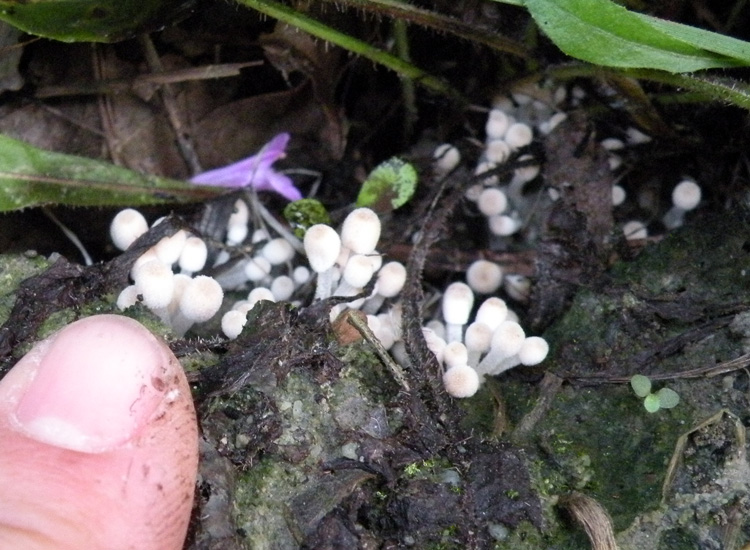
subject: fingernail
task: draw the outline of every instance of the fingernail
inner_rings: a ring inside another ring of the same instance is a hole
[[[140,324],[128,318],[114,315],[101,315],[83,319],[73,323],[32,349],[13,369],[25,369],[27,385],[19,391],[20,397],[13,413],[17,428],[33,439],[55,446],[88,453],[98,453],[117,448],[136,436],[156,413],[164,401],[167,388],[167,373],[173,368],[165,351],[165,346]]]

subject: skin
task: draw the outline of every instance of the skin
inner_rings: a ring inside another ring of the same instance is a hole
[[[177,550],[183,547],[192,506],[198,460],[197,424],[190,391],[181,366],[167,346],[134,320],[114,315],[100,315],[75,322],[33,348],[0,382],[0,548],[22,548],[27,550],[122,549]]]

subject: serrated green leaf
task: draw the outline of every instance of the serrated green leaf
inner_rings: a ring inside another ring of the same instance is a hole
[[[0,211],[11,211],[30,207],[54,204],[63,204],[73,206],[133,206],[172,203],[191,202],[208,199],[224,191],[218,188],[200,186],[180,181],[144,175],[103,161],[46,151],[0,134]]]
[[[669,388],[661,388],[656,394],[659,399],[660,407],[667,409],[675,407],[679,403],[680,399],[679,395],[673,390]]]
[[[644,398],[644,407],[648,413],[654,413],[658,411],[661,407],[660,398],[655,394],[650,394]]]
[[[387,212],[403,206],[413,195],[416,188],[418,177],[416,170],[411,164],[397,157],[393,157],[378,165],[369,175],[360,190],[356,203],[356,207],[369,207],[378,212]]]
[[[651,382],[649,378],[645,376],[640,374],[635,374],[630,380],[630,384],[635,394],[639,397],[643,398],[650,394],[651,390]]]
[[[540,27],[559,48],[568,55],[599,65],[626,68],[653,68],[675,73],[695,71],[710,68],[750,65],[750,44],[699,29],[646,16],[628,10],[608,0],[524,0],[524,4]]]

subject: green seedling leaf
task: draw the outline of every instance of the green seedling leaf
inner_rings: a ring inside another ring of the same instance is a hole
[[[674,73],[690,72],[710,68],[750,65],[750,43],[684,25],[665,21],[633,12],[608,0],[522,0],[524,4],[540,27],[559,48],[568,55],[599,65],[624,68],[645,68],[658,69]]]
[[[644,407],[648,413],[654,413],[658,411],[661,407],[660,399],[659,399],[658,395],[654,394],[650,394],[644,398]]]
[[[21,141],[0,135],[0,212],[17,210],[29,207],[57,204],[76,206],[132,206],[200,201],[213,197],[225,191],[219,188],[198,186],[185,182],[145,175],[102,161],[41,150]]]
[[[321,202],[315,199],[306,198],[288,203],[283,211],[283,215],[292,228],[295,235],[299,238],[303,238],[307,229],[313,225],[318,224],[322,224],[331,225],[331,219],[329,214]]]
[[[363,184],[356,201],[356,207],[369,207],[378,212],[387,212],[403,206],[413,195],[416,188],[418,177],[416,170],[411,164],[397,157],[393,157],[378,165],[369,175]]]
[[[630,384],[635,394],[639,397],[644,398],[650,394],[652,385],[650,379],[644,375],[636,374],[630,380]]]
[[[0,18],[29,33],[67,42],[83,41],[110,42],[121,40],[174,23],[181,18],[189,14],[194,7],[196,0],[17,0],[0,0]]]
[[[679,395],[673,390],[669,388],[662,388],[655,394],[658,396],[660,407],[667,409],[675,407],[679,403],[680,399]]]

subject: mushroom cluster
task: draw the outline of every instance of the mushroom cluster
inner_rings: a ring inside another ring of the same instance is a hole
[[[431,320],[422,329],[429,348],[444,367],[443,381],[446,391],[454,397],[462,398],[474,395],[487,375],[498,375],[517,365],[536,365],[545,359],[549,349],[546,341],[541,337],[527,336],[518,321],[517,315],[508,308],[505,301],[494,296],[485,299],[474,312],[475,293],[469,285],[462,282],[453,282],[443,292],[441,307],[443,321]]]
[[[133,283],[122,290],[117,299],[117,307],[122,310],[141,302],[151,310],[178,335],[184,335],[193,324],[209,321],[219,310],[223,300],[223,290],[217,280],[204,275],[192,276],[202,270],[208,257],[205,241],[181,229],[173,235],[163,238],[135,261],[130,273]],[[148,230],[148,223],[141,213],[133,209],[126,209],[119,212],[110,223],[110,234],[113,242],[118,249],[125,250],[140,236]]]

